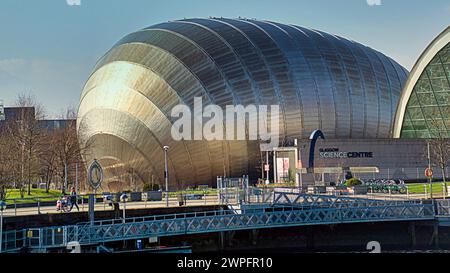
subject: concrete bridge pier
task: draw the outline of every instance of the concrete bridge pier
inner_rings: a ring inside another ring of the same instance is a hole
[[[250,236],[250,240],[253,246],[257,245],[258,241],[259,231],[260,230],[254,229],[252,231],[251,229]]]
[[[219,250],[223,250],[227,247],[233,247],[233,242],[236,232],[237,231],[224,231],[218,233],[218,242]]]
[[[225,232],[219,232],[218,235],[219,239],[218,237],[218,243],[219,249],[220,251],[224,250],[225,246],[224,242],[225,240]]]
[[[306,248],[310,250],[314,250],[315,248],[314,228],[315,227],[310,226],[309,225],[306,229],[306,235],[307,233],[306,240]]]
[[[434,245],[437,248],[439,248],[439,223],[438,221],[434,221],[433,224],[433,233],[429,243],[430,245]]]
[[[236,231],[230,231],[228,232],[227,233],[227,237],[226,239],[228,248],[229,247],[233,247],[233,242]]]
[[[412,248],[416,248],[417,244],[416,233],[416,229],[415,222],[410,222],[409,227],[409,233],[411,237],[411,244]]]

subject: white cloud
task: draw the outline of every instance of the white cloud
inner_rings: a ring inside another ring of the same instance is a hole
[[[378,6],[382,5],[382,0],[366,0],[368,5],[371,6]]]
[[[67,5],[72,6],[80,6],[81,4],[81,0],[66,0]]]

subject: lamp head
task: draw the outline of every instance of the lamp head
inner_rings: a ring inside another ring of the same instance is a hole
[[[120,197],[121,201],[126,202],[128,198],[128,195],[125,193],[123,193]]]
[[[170,150],[169,149],[169,146],[165,146],[162,148],[166,151]]]

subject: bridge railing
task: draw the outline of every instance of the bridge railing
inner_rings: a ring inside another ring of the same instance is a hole
[[[18,250],[22,248],[27,244],[26,240],[26,236],[27,230],[23,230],[17,231],[13,230],[15,231],[4,231],[3,233],[2,248],[2,252],[14,251]]]
[[[75,226],[81,227],[88,226],[104,226],[117,224],[130,223],[144,222],[155,221],[162,221],[176,219],[180,219],[200,217],[217,216],[227,215],[230,214],[234,214],[234,212],[230,210],[214,210],[210,211],[196,212],[178,213],[159,215],[155,215],[139,217],[125,218],[116,219],[100,220],[92,222],[87,222],[79,223]]]
[[[419,204],[423,202],[420,200],[386,200],[388,201],[360,197],[358,198],[355,197],[341,196],[310,194],[303,194],[283,192],[275,192],[272,205],[295,206],[324,207],[334,207],[338,208],[359,206],[362,207],[389,205]]]
[[[42,249],[54,247],[64,247],[68,242],[77,241],[85,245],[106,242],[158,236],[167,236],[225,231],[229,230],[256,229],[263,228],[346,223],[363,222],[417,220],[434,219],[435,213],[433,204],[420,204],[416,203],[392,204],[388,204],[365,207],[347,207],[343,208],[331,207],[318,207],[314,208],[303,206],[266,207],[255,209],[247,209],[238,214],[225,210],[152,216],[148,217],[137,217],[126,219],[118,222],[114,220],[108,221],[97,221],[92,225],[87,223],[69,226],[40,228],[6,233],[3,245],[5,251],[14,251],[24,246],[37,249]]]
[[[12,199],[6,199],[7,206],[4,212],[4,217],[11,217],[16,216],[54,213],[57,212],[56,205],[57,197],[33,197],[35,198]],[[193,205],[197,206],[204,205],[216,205],[220,202],[218,202],[216,190],[200,191],[191,191],[169,192],[169,206],[174,207],[179,206],[179,196],[183,196],[183,206],[188,206]],[[141,195],[140,201],[133,201],[130,199],[127,203],[136,208],[166,207],[165,196],[163,192],[161,200],[153,200],[147,197],[147,193],[136,193]],[[96,211],[104,211],[111,210],[110,200],[105,198],[106,195],[98,194],[95,197],[95,207]],[[88,211],[88,195],[78,195],[77,198],[80,211],[84,212]],[[191,195],[197,198],[190,199]],[[199,194],[190,193],[192,192],[195,192]]]
[[[78,227],[77,239],[81,244],[87,244],[119,240],[139,238],[150,236],[167,236],[185,234],[205,233],[232,230],[309,225],[316,224],[331,224],[361,222],[392,221],[430,219],[434,218],[433,205],[415,205],[367,207],[359,207],[343,209],[332,208],[312,209],[290,207],[278,208],[270,208],[254,211],[248,210],[241,214],[230,214],[189,217],[185,215],[171,219],[137,222],[130,222],[113,225],[99,225]]]
[[[444,199],[446,200],[437,200],[435,201],[436,207],[436,212],[437,216],[445,216],[449,217],[450,215],[450,200],[448,199]]]

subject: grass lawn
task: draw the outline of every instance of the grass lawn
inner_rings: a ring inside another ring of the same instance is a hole
[[[407,184],[408,189],[410,194],[423,194],[425,193],[425,189],[424,185],[426,185],[427,194],[428,192],[429,194],[430,186],[428,183],[418,183],[416,184]],[[438,194],[442,194],[443,192],[443,182],[436,182],[432,184],[432,192]],[[447,182],[447,186],[450,186],[450,182]]]
[[[209,189],[205,191],[203,190],[189,190],[185,191],[171,192],[169,193],[169,197],[176,197],[180,194],[195,194],[202,195],[206,193],[206,195],[210,195],[217,194],[217,190],[213,189]]]
[[[292,188],[296,187],[296,184],[294,183],[272,183],[267,185],[265,184],[258,184],[257,187],[262,188]]]
[[[36,202],[35,198],[36,200],[38,197],[40,201],[56,201],[61,195],[61,191],[57,190],[51,190],[47,194],[44,189],[32,189],[31,191],[31,195],[27,195],[27,191],[25,192],[24,199],[21,199],[20,191],[16,189],[11,189],[13,190],[8,190],[7,195],[7,200],[18,199],[16,203],[23,203]],[[12,201],[8,201],[7,203],[13,203]]]

